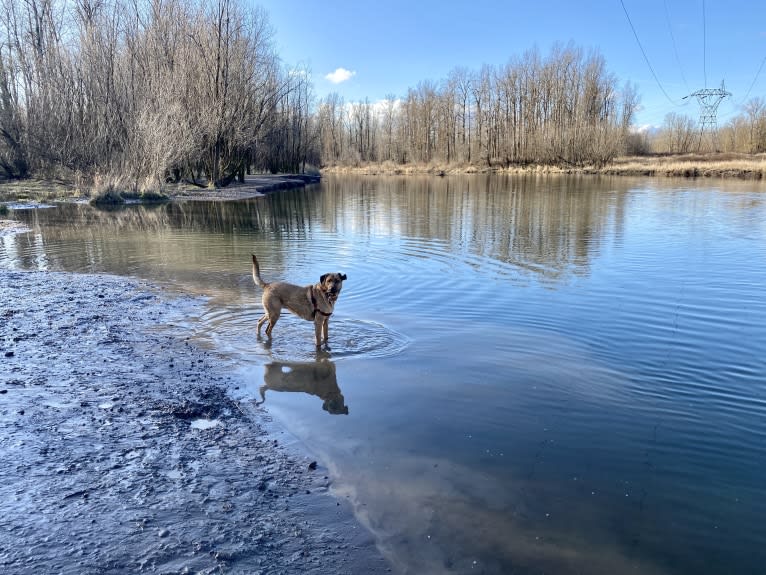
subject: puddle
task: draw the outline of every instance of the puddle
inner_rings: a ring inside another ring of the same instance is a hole
[[[205,430],[214,428],[221,425],[221,421],[217,419],[207,419],[202,418],[191,421],[190,426],[192,429]]]

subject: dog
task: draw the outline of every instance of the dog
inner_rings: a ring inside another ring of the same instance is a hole
[[[261,278],[259,266],[256,256],[252,253],[252,274],[255,284],[263,289],[262,302],[265,314],[257,321],[257,332],[259,336],[264,323],[269,322],[265,333],[270,340],[272,332],[280,316],[282,308],[286,308],[299,317],[305,320],[314,322],[315,332],[315,339],[317,348],[328,341],[328,329],[329,319],[334,311],[335,304],[340,294],[343,283],[347,278],[346,274],[338,273],[326,273],[321,276],[318,283],[306,286],[300,286],[284,282],[275,282],[267,283]]]
[[[322,408],[330,414],[336,415],[340,414],[349,415],[349,409],[337,382],[335,363],[326,360],[304,363],[290,362],[286,363],[276,362],[265,365],[264,383],[259,389],[261,398],[260,402],[256,401],[256,406],[265,403],[267,390],[283,392],[300,392],[319,397],[323,401]]]

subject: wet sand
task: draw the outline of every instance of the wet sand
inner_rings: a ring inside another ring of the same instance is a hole
[[[0,572],[22,574],[57,573],[385,573],[389,570],[369,535],[354,519],[348,507],[328,494],[329,480],[320,460],[318,467],[252,403],[234,401],[227,393],[238,386],[229,361],[197,348],[184,337],[183,316],[202,302],[189,297],[167,294],[145,282],[112,276],[0,270],[0,449],[4,455],[0,473]]]

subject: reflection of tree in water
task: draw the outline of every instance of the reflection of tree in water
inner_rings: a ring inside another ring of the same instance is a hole
[[[336,370],[335,364],[327,359],[314,362],[303,363],[291,362],[273,362],[265,366],[264,383],[260,388],[261,402],[256,402],[257,406],[265,402],[267,390],[283,392],[300,392],[319,397],[323,401],[322,408],[330,414],[349,414],[349,409],[337,383]]]
[[[320,185],[273,193],[253,200],[218,202],[189,201],[157,205],[136,205],[105,211],[87,205],[65,204],[55,209],[18,211],[13,216],[36,231],[44,226],[43,235],[27,234],[24,245],[14,244],[19,253],[10,255],[25,267],[36,267],[41,254],[49,259],[49,265],[63,269],[108,269],[131,257],[128,242],[136,254],[159,253],[189,267],[209,265],[211,249],[231,250],[232,238],[249,235],[276,242],[271,256],[276,260],[296,251],[288,243],[297,240],[316,240],[320,234],[336,234],[355,239],[382,237],[423,239],[467,260],[477,256],[488,259],[481,265],[497,262],[555,281],[586,272],[607,241],[621,240],[626,213],[634,194],[627,193],[634,181],[623,177],[465,175],[442,178],[423,176],[389,177],[330,177]],[[654,195],[651,203],[673,202],[674,212],[694,214],[723,208],[737,217],[752,211],[734,201],[722,202],[712,197],[706,203],[681,191]],[[59,252],[48,249],[55,242],[85,244],[85,254],[68,248]],[[180,243],[165,242],[169,230],[189,232]]]
[[[377,178],[372,188],[369,179],[356,178],[331,179],[325,182],[325,205],[333,204],[339,221],[354,226],[357,233],[363,230],[372,233],[443,240],[452,252],[481,255],[553,278],[573,273],[587,273],[589,262],[598,252],[607,234],[622,235],[627,194],[614,192],[614,180],[583,177],[474,175],[443,178],[410,176]],[[374,203],[376,210],[368,209]]]
[[[59,233],[66,234],[67,228],[76,233],[79,226],[99,227],[113,231],[154,231],[169,227],[182,230],[221,233],[229,233],[237,231],[298,231],[311,228],[312,222],[319,214],[319,197],[317,185],[294,190],[277,192],[261,198],[239,201],[195,201],[99,207],[95,207],[85,204],[62,204],[55,209],[18,211],[17,214],[21,220],[58,227]]]
[[[217,202],[191,201],[149,206],[143,204],[104,211],[85,205],[65,205],[53,210],[37,210],[19,214],[32,227],[44,225],[47,241],[92,241],[94,252],[86,255],[92,267],[126,258],[124,242],[129,240],[140,253],[150,253],[168,230],[195,232],[200,242],[211,235],[261,234],[273,240],[301,237],[311,240],[318,231],[345,232],[353,236],[377,235],[442,241],[446,250],[466,257],[481,256],[555,280],[574,274],[587,273],[591,259],[598,254],[605,237],[621,235],[628,194],[613,192],[614,180],[605,178],[478,175],[441,178],[416,176],[367,178],[359,177],[328,178],[319,186],[274,193],[254,200]],[[189,250],[200,249],[190,242],[164,246],[163,252],[184,249],[173,258],[196,263],[197,256]],[[55,259],[78,257],[81,265],[83,256],[65,252],[46,255]],[[65,269],[82,268],[63,261],[55,262]]]
[[[30,235],[17,253],[9,255],[24,267],[35,268],[41,256],[48,260],[48,265],[63,269],[78,270],[88,267],[101,270],[117,266],[126,259],[130,258],[128,245],[137,253],[147,255],[158,249],[175,260],[195,263],[198,258],[199,244],[214,235],[229,235],[253,233],[263,233],[275,239],[309,233],[313,226],[317,225],[319,198],[317,185],[291,191],[275,193],[255,200],[217,202],[195,201],[145,205],[128,205],[103,209],[84,204],[61,204],[54,209],[18,211],[15,216],[34,230],[43,228],[43,235]],[[169,243],[164,241],[165,234],[170,230],[195,233],[197,242]],[[57,250],[51,248],[55,243],[85,245],[84,252],[69,249]]]

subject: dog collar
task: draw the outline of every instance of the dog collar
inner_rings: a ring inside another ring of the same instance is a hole
[[[313,286],[310,286],[308,289],[310,299],[313,307],[312,320],[316,315],[318,313],[326,317],[332,316],[332,312],[325,312],[319,309],[316,298],[315,298]]]

